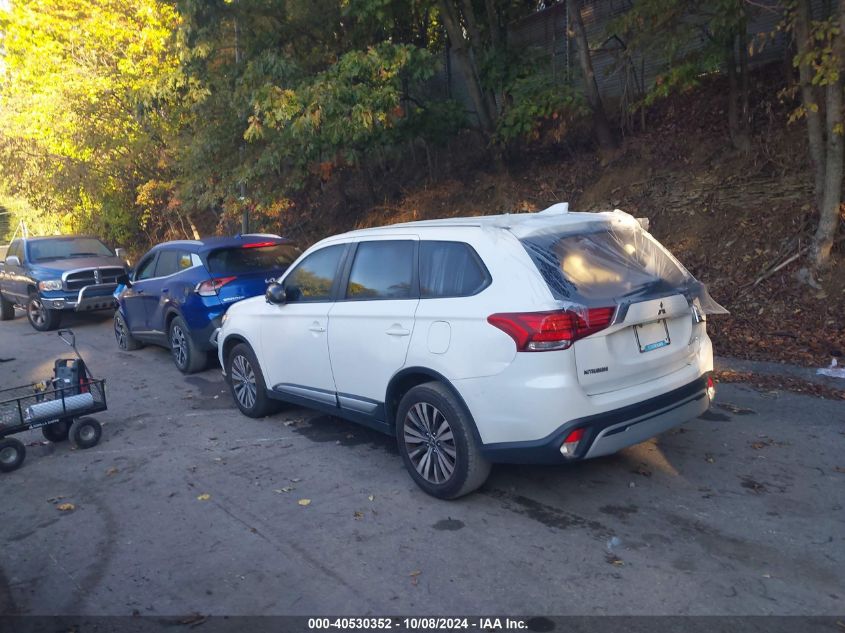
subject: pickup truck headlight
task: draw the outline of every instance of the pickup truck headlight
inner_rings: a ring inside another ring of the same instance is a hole
[[[51,280],[39,281],[38,286],[39,290],[44,291],[53,291],[62,289],[62,282],[59,278],[55,280]]]

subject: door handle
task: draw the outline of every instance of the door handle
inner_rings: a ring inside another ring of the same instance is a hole
[[[312,332],[318,333],[322,333],[326,331],[324,327],[322,327],[319,323],[315,322],[308,328]]]
[[[386,334],[393,336],[408,336],[411,331],[404,328],[397,324],[396,324],[386,330]]]
[[[161,291],[162,294],[168,293],[169,291],[169,289],[167,288],[163,288]]]

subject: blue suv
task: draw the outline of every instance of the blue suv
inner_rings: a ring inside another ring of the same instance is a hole
[[[294,244],[278,235],[248,235],[167,242],[154,247],[140,260],[131,277],[123,277],[124,288],[117,293],[118,307],[113,321],[117,344],[123,350],[134,350],[147,343],[163,346],[171,350],[177,369],[187,374],[205,369],[216,346],[211,337],[229,306],[242,299],[263,294],[268,283],[281,275],[300,253]]]

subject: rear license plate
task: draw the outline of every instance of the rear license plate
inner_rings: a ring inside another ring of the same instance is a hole
[[[634,331],[641,354],[670,345],[670,338],[667,326],[665,320],[661,320],[634,326]]]

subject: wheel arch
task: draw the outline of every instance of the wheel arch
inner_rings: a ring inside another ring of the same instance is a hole
[[[235,346],[241,343],[246,344],[255,355],[255,350],[246,338],[239,334],[231,334],[225,338],[222,344],[222,357],[224,363]]]
[[[482,444],[480,434],[473,416],[463,397],[447,377],[436,371],[425,367],[409,367],[401,370],[392,377],[387,388],[385,398],[385,415],[389,426],[395,427],[396,422],[395,417],[400,401],[409,390],[421,384],[434,381],[444,385],[455,397],[470,419],[472,431],[477,441]]]

